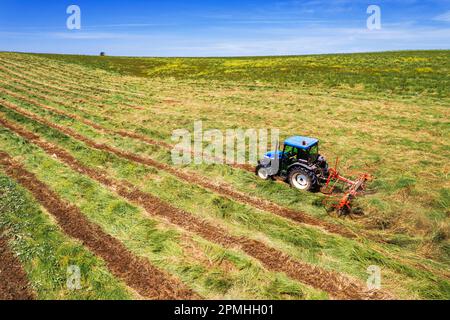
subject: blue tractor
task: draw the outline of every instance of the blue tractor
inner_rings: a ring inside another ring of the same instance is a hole
[[[300,190],[307,191],[314,191],[327,182],[329,175],[329,170],[327,162],[325,158],[319,154],[319,139],[300,136],[294,136],[286,140],[282,151],[278,150],[269,152],[265,155],[263,159],[259,161],[256,170],[256,174],[262,179],[267,180],[273,178],[279,178],[283,179],[293,187]]]

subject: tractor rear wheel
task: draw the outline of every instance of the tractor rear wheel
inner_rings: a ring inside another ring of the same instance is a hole
[[[260,165],[256,167],[256,175],[263,180],[268,180],[270,177],[268,172],[268,168],[263,167]]]
[[[294,168],[289,172],[288,179],[289,184],[294,188],[304,191],[310,191],[314,189],[316,187],[317,183],[317,178],[315,174],[313,172],[303,168]]]

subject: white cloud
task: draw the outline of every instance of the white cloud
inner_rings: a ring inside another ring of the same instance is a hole
[[[132,35],[122,35],[114,33],[110,33],[88,32],[56,32],[58,33],[54,33],[40,34],[40,36],[52,38],[62,39],[81,40],[89,40],[110,39],[117,39],[130,37]]]
[[[450,22],[450,11],[448,11],[444,13],[433,18],[433,20],[438,21],[446,22]]]

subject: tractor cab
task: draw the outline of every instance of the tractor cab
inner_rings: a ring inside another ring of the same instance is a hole
[[[317,159],[319,155],[319,140],[314,138],[298,136],[293,137],[289,138],[284,142],[284,146],[281,158],[280,159],[280,169],[283,174],[293,163],[301,162],[306,163],[314,163]]]
[[[319,151],[319,140],[314,138],[299,136],[294,136],[285,140],[283,149],[267,153],[261,161],[256,169],[256,173],[260,178],[265,179],[278,176],[286,179],[296,188],[304,190],[310,190],[318,184],[321,180],[326,179],[328,172],[328,166],[324,157],[320,156]]]

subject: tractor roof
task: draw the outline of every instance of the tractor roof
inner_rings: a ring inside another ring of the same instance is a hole
[[[288,145],[289,146],[294,147],[305,150],[315,145],[319,142],[319,140],[314,138],[299,136],[294,136],[285,140],[284,145]]]

